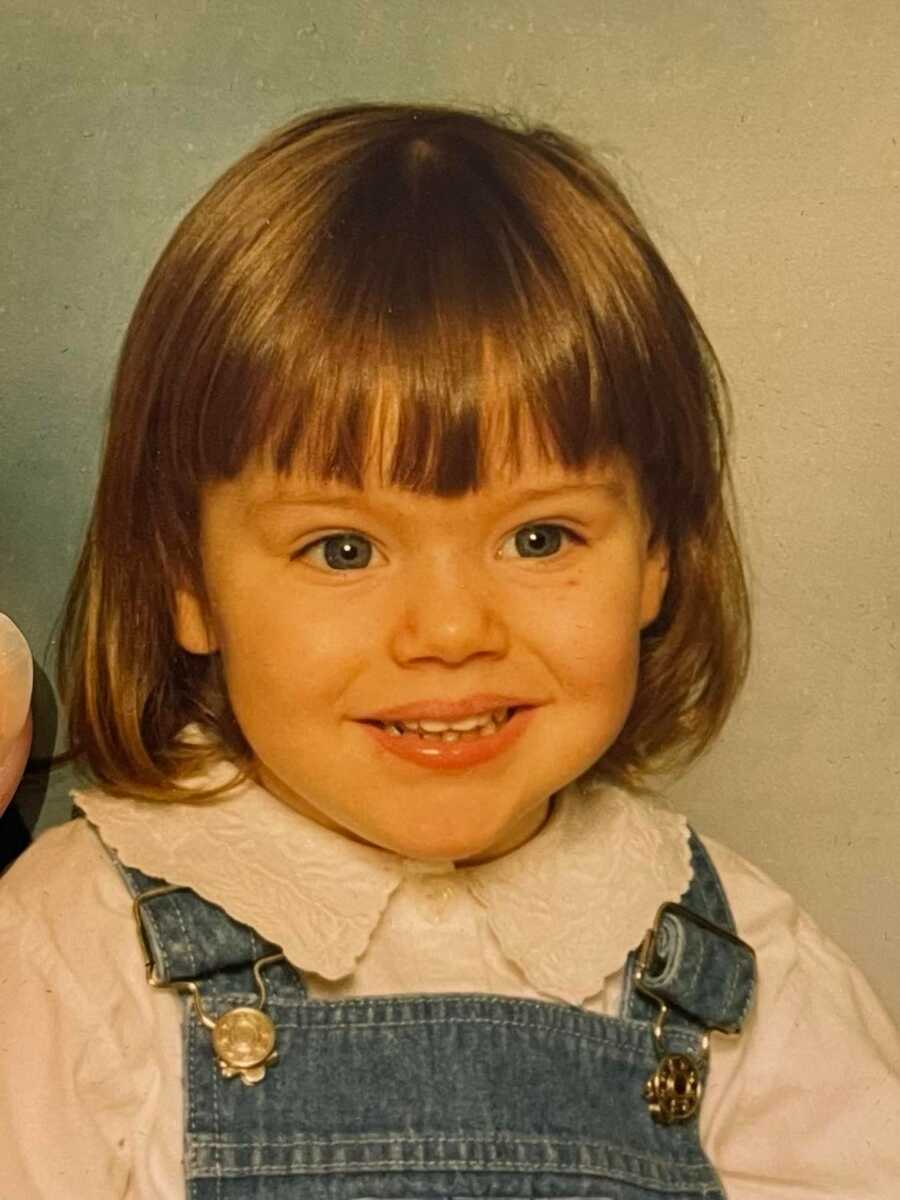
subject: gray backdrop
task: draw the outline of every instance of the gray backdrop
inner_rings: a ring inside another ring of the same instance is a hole
[[[270,127],[311,105],[358,99],[431,100],[492,105],[558,124],[598,148],[622,179],[694,302],[731,377],[736,411],[735,468],[752,571],[757,635],[753,673],[741,703],[718,747],[670,793],[701,829],[727,842],[785,885],[862,967],[895,1015],[900,1016],[898,897],[900,748],[898,339],[897,264],[900,259],[900,9],[895,0],[519,0],[304,0],[158,0],[0,1],[0,100],[3,128],[0,181],[5,249],[0,299],[0,605],[28,635],[38,661],[48,665],[62,596],[83,530],[95,474],[102,417],[118,343],[146,273],[178,217],[223,167]],[[65,816],[65,779],[56,779],[42,822]],[[38,743],[53,740],[52,708],[45,693],[38,701]]]

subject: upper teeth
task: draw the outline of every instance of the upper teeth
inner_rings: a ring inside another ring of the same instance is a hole
[[[486,726],[492,722],[498,725],[507,719],[508,708],[502,708],[495,710],[478,714],[451,722],[444,722],[431,719],[393,721],[389,723],[405,731],[429,733],[442,733],[450,731],[461,732],[468,732]]]

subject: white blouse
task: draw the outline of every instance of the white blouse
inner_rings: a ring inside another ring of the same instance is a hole
[[[127,891],[92,826],[128,865],[192,888],[278,945],[305,974],[310,995],[318,999],[405,993],[485,992],[576,1004],[592,1012],[616,1014],[624,959],[651,925],[660,902],[679,898],[691,878],[685,818],[616,789],[567,788],[557,799],[548,821],[530,842],[495,861],[471,867],[417,862],[352,841],[301,816],[257,786],[248,784],[216,803],[160,805],[85,792],[74,799],[88,817],[47,831],[0,881],[0,1200],[156,1200],[184,1195],[182,1166],[181,997],[148,987]],[[759,988],[756,1007],[740,1036],[713,1034],[709,1080],[700,1113],[701,1141],[732,1200],[896,1200],[900,1193],[900,1036],[862,976],[786,893],[751,865],[711,839],[704,838],[733,910],[739,934],[758,952]]]

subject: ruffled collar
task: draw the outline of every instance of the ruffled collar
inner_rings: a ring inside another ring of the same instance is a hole
[[[686,818],[616,788],[571,785],[558,794],[548,821],[530,842],[491,862],[460,868],[451,863],[423,863],[353,841],[302,816],[255,784],[246,783],[217,801],[157,803],[109,796],[97,790],[74,793],[75,803],[123,862],[153,876],[187,886],[280,947],[295,966],[334,981],[349,975],[366,950],[393,895],[402,887],[416,887],[431,876],[453,874],[481,907],[501,950],[538,991],[578,1004],[601,990],[605,979],[617,971],[651,924],[660,903],[680,898],[692,878]]]

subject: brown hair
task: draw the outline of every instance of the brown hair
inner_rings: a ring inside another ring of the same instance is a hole
[[[728,492],[721,371],[695,315],[615,181],[583,148],[558,132],[458,109],[365,104],[312,113],[270,136],[225,173],[182,221],[151,274],[127,331],[115,381],[99,488],[84,550],[69,594],[60,648],[60,679],[73,753],[112,791],[162,799],[180,793],[179,783],[221,754],[247,769],[250,752],[229,709],[216,656],[192,656],[176,644],[173,617],[176,587],[204,594],[199,552],[199,496],[204,483],[234,477],[251,458],[265,454],[281,473],[302,459],[305,470],[359,486],[367,453],[390,428],[387,478],[404,487],[449,496],[477,487],[491,450],[516,459],[524,431],[536,436],[546,457],[574,467],[622,453],[634,470],[654,533],[670,550],[670,579],[660,616],[643,634],[637,697],[622,734],[592,771],[599,777],[640,787],[650,773],[682,766],[700,753],[723,723],[746,670],[749,623],[745,579],[723,496]],[[191,721],[205,728],[208,746],[189,745],[178,733]]]

